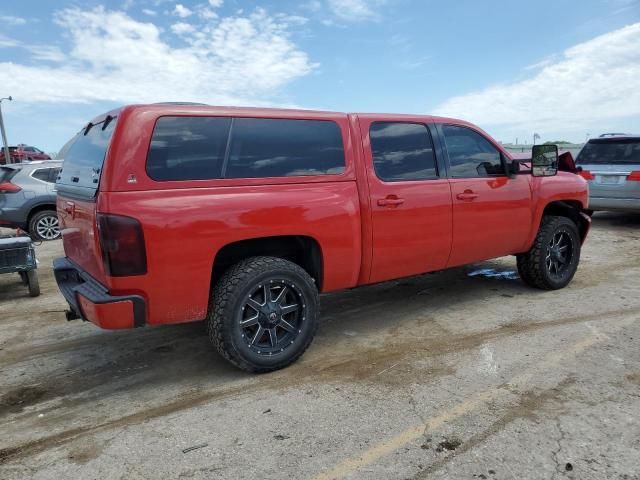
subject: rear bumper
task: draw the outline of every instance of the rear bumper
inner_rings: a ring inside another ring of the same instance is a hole
[[[73,314],[104,329],[123,329],[145,326],[146,305],[143,298],[138,295],[114,296],[110,295],[107,288],[98,282],[66,258],[56,258],[53,263],[54,274],[60,291],[69,305],[72,314],[67,316],[73,318]]]
[[[640,199],[626,198],[618,198],[602,197],[590,196],[589,201],[589,209],[594,210],[614,210],[635,211],[640,212]]]

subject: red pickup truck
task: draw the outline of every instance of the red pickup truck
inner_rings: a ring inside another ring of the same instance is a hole
[[[512,159],[502,146],[475,125],[459,120],[421,115],[353,114],[295,110],[234,108],[187,104],[130,105],[97,117],[79,132],[68,150],[57,186],[57,205],[66,257],[55,260],[54,269],[59,287],[70,306],[67,319],[82,318],[108,330],[205,320],[213,346],[228,360],[247,371],[264,372],[281,368],[296,360],[310,344],[318,325],[319,294],[438,270],[507,255],[516,255],[520,276],[527,284],[547,290],[566,286],[576,272],[581,247],[591,223],[585,211],[589,195],[585,180],[574,173],[559,171],[556,146],[536,146],[530,165]]]

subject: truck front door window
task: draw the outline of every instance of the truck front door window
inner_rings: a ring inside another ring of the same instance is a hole
[[[443,125],[443,131],[450,164],[451,176],[459,178],[501,176],[505,175],[500,153],[491,143],[478,133],[468,128],[454,125]]]

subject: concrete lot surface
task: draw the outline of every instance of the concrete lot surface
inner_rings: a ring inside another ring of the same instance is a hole
[[[211,348],[200,323],[116,332],[102,331],[90,324],[64,321],[65,306],[51,276],[51,260],[62,253],[59,241],[38,246],[42,297],[31,299],[16,275],[0,275],[0,479],[122,478],[263,479],[415,479],[438,478],[467,479],[640,479],[640,216],[603,213],[594,215],[594,225],[574,281],[564,290],[543,293],[526,287],[511,274],[468,276],[479,268],[512,273],[516,259],[504,258],[474,266],[339,293],[322,298],[322,322],[317,338],[302,360],[283,371],[257,376],[247,375],[224,362]]]

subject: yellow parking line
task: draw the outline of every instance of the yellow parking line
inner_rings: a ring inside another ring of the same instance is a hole
[[[427,431],[436,429],[449,421],[462,416],[491,401],[503,396],[509,395],[509,391],[499,387],[492,387],[474,395],[470,398],[459,403],[445,412],[429,419],[426,423],[413,426],[383,442],[376,445],[355,456],[342,461],[329,470],[320,473],[312,478],[312,480],[332,480],[340,478],[356,471],[360,468],[370,464],[419,438]],[[593,333],[584,339],[575,343],[562,351],[549,354],[532,368],[510,379],[509,384],[523,384],[529,382],[535,374],[554,366],[567,359],[578,355],[593,346],[607,339],[607,335],[603,333]],[[608,332],[616,331],[635,322],[639,317],[635,311],[624,315],[624,320],[619,322],[614,329]]]

